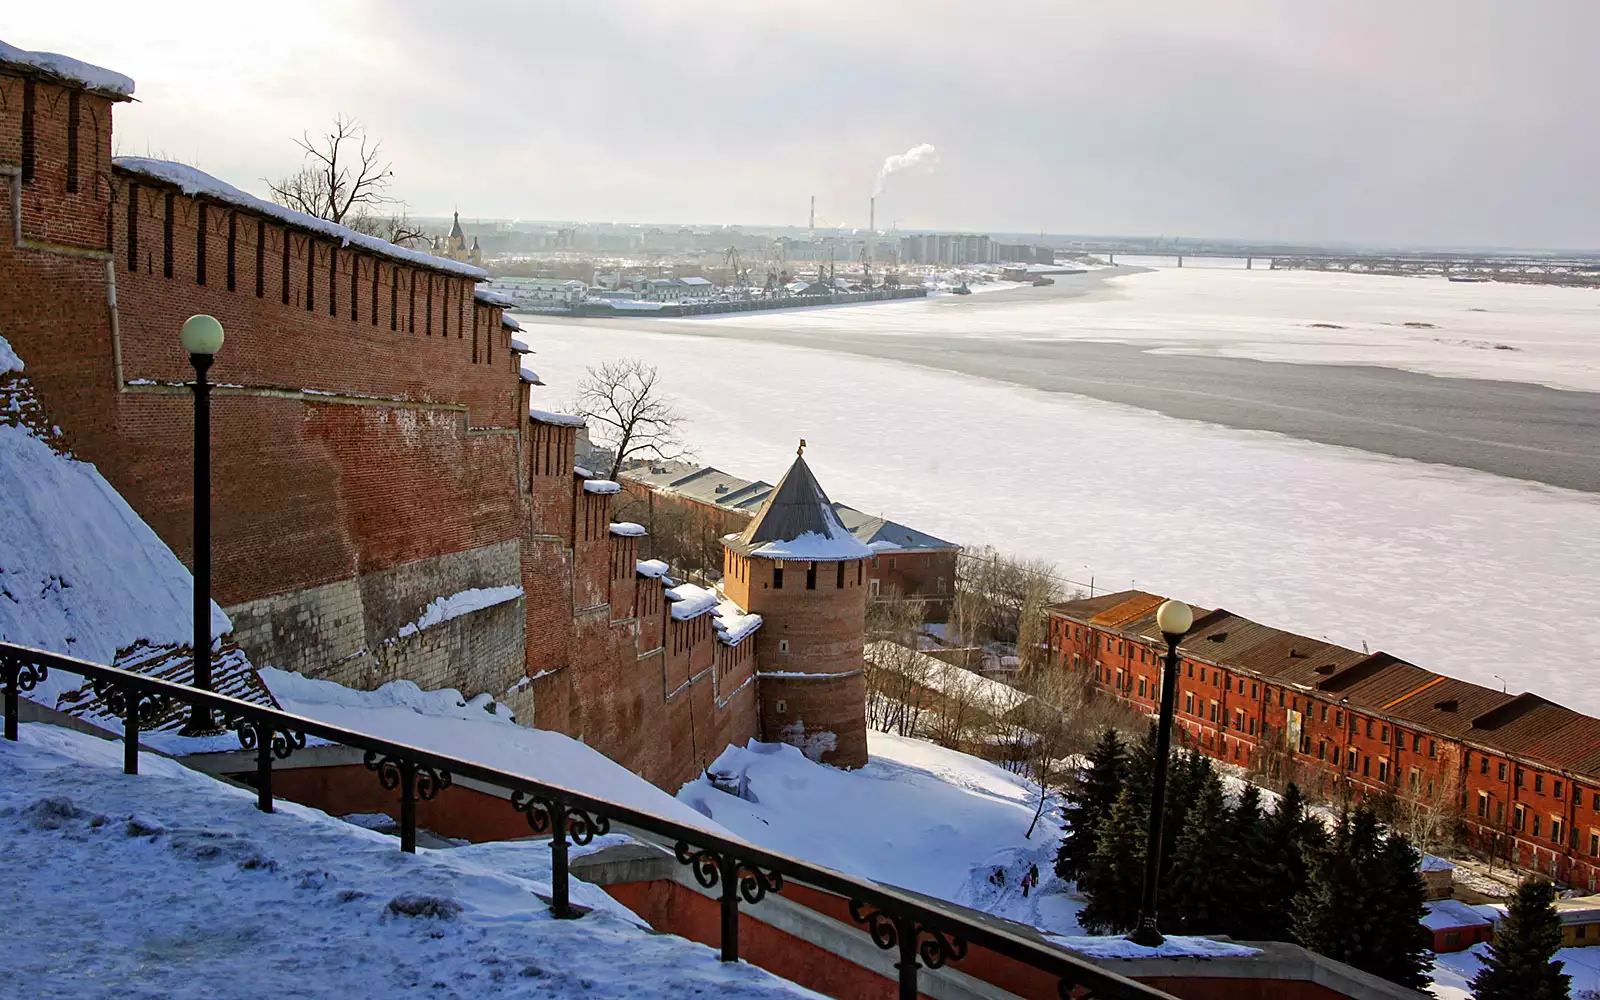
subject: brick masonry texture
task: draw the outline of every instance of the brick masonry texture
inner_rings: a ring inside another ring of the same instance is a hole
[[[63,446],[97,467],[180,558],[192,564],[192,370],[176,339],[186,317],[207,312],[222,321],[228,337],[212,368],[213,593],[235,619],[235,637],[257,662],[366,688],[397,678],[499,697],[523,720],[579,737],[670,791],[710,763],[729,742],[783,737],[780,726],[763,726],[757,704],[767,628],[734,649],[718,645],[708,617],[679,623],[668,616],[660,581],[636,576],[637,542],[610,535],[612,498],[585,493],[573,469],[575,430],[533,421],[499,310],[475,303],[470,279],[361,252],[112,167],[112,107],[107,98],[34,79],[33,176],[22,182],[24,79],[0,68],[0,331],[23,358],[40,406],[61,429]],[[860,588],[844,604],[770,601],[770,617],[818,663],[860,659]],[[437,596],[519,581],[526,595],[398,639],[398,631]],[[793,702],[834,730],[849,730],[863,715],[848,686],[819,681]],[[864,762],[864,735],[849,735],[836,759]],[[68,147],[75,128],[78,154],[69,166]]]

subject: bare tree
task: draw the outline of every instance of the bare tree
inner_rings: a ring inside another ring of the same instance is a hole
[[[688,454],[680,439],[682,419],[660,390],[657,368],[637,359],[622,359],[587,368],[587,376],[579,383],[576,410],[600,431],[600,440],[613,449],[614,456],[608,477],[615,481],[628,461],[646,458],[676,460]]]
[[[402,203],[386,194],[393,173],[391,164],[381,155],[381,142],[370,139],[364,127],[355,118],[339,113],[330,127],[315,137],[306,132],[294,143],[304,151],[301,168],[276,183],[267,182],[274,200],[285,207],[403,245],[422,237],[422,231],[411,223]]]

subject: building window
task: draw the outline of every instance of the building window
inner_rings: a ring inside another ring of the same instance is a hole
[[[1366,735],[1370,740],[1374,735],[1374,721],[1369,718],[1366,722]]]
[[[1437,741],[1430,739],[1428,749],[1428,756],[1431,758],[1437,758]]]
[[[806,589],[811,590],[816,590],[816,563],[812,562],[808,564],[806,576]]]
[[[845,565],[843,561],[836,563],[836,589],[843,589],[845,585]]]
[[[1380,741],[1386,745],[1389,743],[1389,730],[1387,725],[1383,725],[1380,730],[1381,734]]]
[[[1488,806],[1489,798],[1487,793],[1479,791],[1478,796],[1477,816],[1487,818],[1488,814]]]
[[[1278,699],[1278,708],[1285,708],[1285,701],[1284,692],[1281,688],[1277,693]]]
[[[946,580],[943,576],[936,578],[936,593],[941,595],[946,593]]]
[[[1336,710],[1334,722],[1335,726],[1342,727],[1343,725],[1343,721],[1342,710]]]
[[[1507,775],[1507,764],[1504,762],[1500,762],[1497,767],[1498,777],[1498,781],[1505,782]],[[1597,795],[1596,808],[1600,810],[1600,795]]]
[[[1332,750],[1331,761],[1334,767],[1337,768],[1340,766],[1341,756],[1341,748],[1335,746]]]
[[[1328,710],[1326,705],[1320,705],[1320,721],[1325,724],[1328,720]]]
[[[1378,769],[1378,778],[1381,783],[1387,783],[1389,778],[1389,765],[1388,760],[1380,757]]]
[[[1192,662],[1186,664],[1187,668],[1187,676],[1192,679],[1195,677],[1194,666]],[[1600,809],[1600,806],[1596,807]]]
[[[1146,693],[1147,687],[1145,678],[1140,677],[1138,684],[1139,693],[1139,697],[1143,698],[1146,697]]]
[[[1350,747],[1347,753],[1346,760],[1347,770],[1352,772],[1356,769],[1358,754],[1355,747]]]
[[[1591,828],[1589,843],[1589,852],[1591,856],[1600,856],[1600,832]]]
[[[1513,810],[1513,827],[1517,830],[1522,830],[1524,825],[1526,812],[1525,807],[1520,804],[1516,804]]]
[[[1233,724],[1233,728],[1237,731],[1243,731],[1244,712],[1240,709],[1236,709]]]
[[[1257,699],[1259,687],[1256,683],[1252,682],[1251,687],[1251,695],[1252,699]]]
[[[1533,817],[1531,835],[1536,838],[1540,835],[1541,821],[1541,817],[1536,815]]]
[[[783,568],[779,566],[774,568],[773,573],[773,589],[783,589]]]
[[[1487,756],[1480,756],[1480,774],[1485,775],[1489,774],[1489,760]]]
[[[1414,794],[1418,792],[1420,788],[1420,771],[1416,768],[1411,768],[1409,774],[1409,791]]]
[[[1550,820],[1550,839],[1559,846],[1562,842],[1562,819],[1552,816]]]
[[[779,639],[779,653],[789,653],[789,639]]]
[[[1326,760],[1326,742],[1321,740],[1318,741],[1317,755],[1319,760]]]
[[[1254,736],[1256,733],[1256,721],[1253,717],[1248,720],[1248,731],[1249,735]]]
[[[1517,767],[1515,771],[1515,783],[1516,787],[1521,788],[1525,786],[1525,772],[1521,767]]]
[[[879,596],[880,590],[880,581],[876,578],[869,578],[868,583],[869,597],[875,599]]]
[[[1184,710],[1187,714],[1194,715],[1194,697],[1192,692],[1185,692]]]
[[[1413,745],[1412,750],[1417,753],[1421,752],[1421,738],[1420,734],[1413,734]]]
[[[1371,760],[1370,756],[1364,756],[1362,763],[1362,772],[1364,777],[1369,777],[1371,769]]]
[[[1559,779],[1554,779],[1553,781],[1552,794],[1554,798],[1561,799],[1563,796],[1563,782]]]
[[[1214,723],[1218,721],[1218,703],[1215,701],[1210,701],[1209,720]]]

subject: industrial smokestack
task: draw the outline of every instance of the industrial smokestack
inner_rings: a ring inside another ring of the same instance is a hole
[[[875,229],[875,195],[869,199],[869,230],[867,238],[866,257],[866,272],[869,277],[873,262]]]
[[[815,213],[815,195],[810,196],[810,211],[808,227],[810,238],[814,243]]]

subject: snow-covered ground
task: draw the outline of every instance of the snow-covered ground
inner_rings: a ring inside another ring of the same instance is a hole
[[[657,365],[701,461],[751,477],[774,477],[791,462],[796,440],[808,440],[807,459],[831,496],[955,541],[1051,560],[1071,580],[1094,580],[1101,591],[1136,585],[1356,648],[1384,649],[1433,669],[1498,687],[1496,676],[1580,710],[1600,713],[1589,635],[1573,624],[1590,620],[1600,600],[1600,503],[1591,495],[1249,431],[1179,420],[1138,409],[853,355],[668,333],[668,327],[540,322],[535,329],[548,388],[536,391],[537,406],[557,406],[569,399],[587,364],[635,356]],[[882,323],[889,305],[783,317],[783,323],[831,322],[858,330]],[[1483,294],[1581,296],[1572,290],[1436,283]],[[915,303],[917,319],[943,323],[938,309]],[[986,310],[960,310],[980,323]]]
[[[1439,1000],[1472,1000],[1470,981],[1482,966],[1478,956],[1487,953],[1488,945],[1478,944],[1465,951],[1436,955],[1431,976],[1434,983],[1432,991]],[[1564,970],[1571,978],[1570,993],[1576,997],[1583,991],[1600,991],[1600,947],[1560,948],[1555,957],[1565,964]]]
[[[184,565],[93,466],[61,453],[47,432],[24,421],[16,425],[0,422],[0,547],[0,639],[110,665],[119,651],[143,639],[157,646],[186,644],[192,640],[192,577]],[[56,671],[32,695],[53,706],[59,693],[78,686],[82,680]],[[25,363],[0,335],[0,383],[26,375]],[[15,389],[0,395],[0,405],[24,411],[36,405],[31,392]],[[219,636],[232,629],[228,617],[212,603],[212,633]]]
[[[271,816],[254,810],[252,794],[147,754],[136,778],[120,774],[120,746],[50,726],[29,724],[17,744],[0,741],[0,852],[7,861],[0,908],[7,916],[7,966],[1,995],[32,998],[208,1000],[270,996],[362,1000],[414,993],[443,998],[524,997],[816,997],[749,965],[720,963],[714,950],[671,936],[649,933],[600,890],[574,882],[574,902],[599,909],[576,921],[554,921],[537,893],[548,893],[548,849],[541,843],[524,842],[402,854],[393,839],[286,802]]]
[[[1082,905],[1053,874],[1053,861],[1061,836],[1058,804],[1051,800],[1030,839],[1026,836],[1038,799],[1038,791],[1022,778],[986,761],[915,739],[869,731],[869,765],[859,770],[843,771],[811,762],[792,746],[752,742],[746,747],[729,747],[710,768],[743,790],[742,796],[722,791],[703,776],[684,785],[677,797],[751,843],[848,873],[924,893],[1063,935],[1082,934],[1075,916]],[[1020,883],[1032,865],[1037,865],[1041,886],[1024,897]],[[995,875],[1004,869],[1004,884]]]
[[[1276,362],[1377,365],[1429,374],[1529,382],[1585,391],[1600,391],[1600,290],[1557,286],[1452,282],[1438,278],[1184,267],[1106,276],[1098,293],[1074,299],[1040,294],[974,310],[936,309],[921,301],[883,303],[871,308],[785,314],[743,314],[662,322],[862,334],[1065,339],[1135,343],[1153,350],[1244,357]]]
[[[530,728],[513,722],[507,710],[481,695],[468,701],[456,690],[423,691],[411,681],[393,681],[374,691],[356,691],[338,684],[266,667],[259,674],[285,711],[467,760],[532,779],[570,788],[723,835],[729,832],[597,751],[560,733]]]

